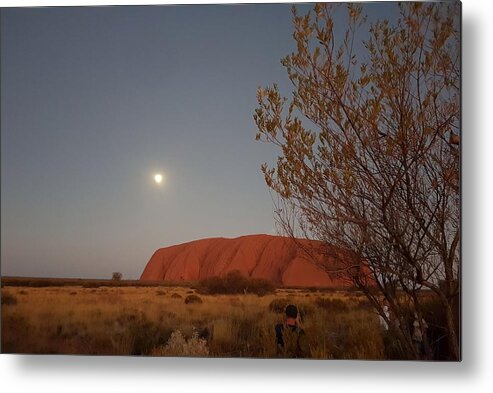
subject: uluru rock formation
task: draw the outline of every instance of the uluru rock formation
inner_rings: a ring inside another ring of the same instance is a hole
[[[141,276],[140,280],[189,281],[199,280],[215,276],[222,276],[233,270],[237,270],[247,277],[268,279],[279,285],[292,286],[342,287],[346,285],[343,281],[329,277],[322,269],[315,264],[310,256],[290,238],[266,235],[250,235],[232,239],[222,238],[215,238],[203,239],[159,249],[155,252],[147,264]],[[318,243],[306,240],[300,240],[301,244],[312,246]],[[325,257],[326,263],[333,263]]]

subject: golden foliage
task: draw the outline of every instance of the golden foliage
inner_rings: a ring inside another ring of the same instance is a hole
[[[452,282],[458,278],[459,266],[460,208],[459,204],[460,128],[460,3],[400,3],[400,19],[393,21],[384,20],[368,25],[360,5],[346,4],[346,19],[342,18],[344,5],[323,3],[315,5],[313,14],[301,15],[293,8],[295,51],[281,60],[294,87],[291,98],[283,97],[277,85],[258,89],[254,119],[258,128],[257,139],[278,145],[281,154],[273,167],[264,163],[261,167],[267,185],[281,197],[276,211],[283,230],[294,237],[302,235],[351,250],[365,260],[386,297],[392,297],[397,287],[416,292],[421,286],[433,290],[442,300],[443,306],[451,312],[450,298],[456,294],[450,284],[444,292],[437,281]],[[448,324],[448,337],[458,359],[458,338],[453,326]],[[336,37],[337,23],[344,23],[345,35]],[[362,42],[357,42],[364,28],[368,33]],[[356,45],[367,51],[355,50]],[[357,281],[357,287],[367,285]],[[410,338],[407,343],[412,351]]]

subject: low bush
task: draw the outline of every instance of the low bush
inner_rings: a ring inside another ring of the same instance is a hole
[[[317,309],[316,306],[311,303],[298,303],[300,304],[297,304],[302,321],[305,317],[309,317],[317,313]]]
[[[318,297],[315,301],[316,306],[330,312],[343,312],[348,311],[348,307],[347,305],[343,300],[339,299],[332,299],[328,298]]]
[[[239,307],[243,305],[243,304],[239,298],[237,297],[231,297],[229,301],[231,305],[235,307]]]
[[[270,281],[266,279],[259,278],[255,278],[248,281],[248,283],[247,292],[255,294],[259,296],[264,296],[268,294],[274,293],[274,292],[276,288],[274,284]]]
[[[273,293],[276,289],[273,283],[266,279],[258,278],[246,278],[237,270],[229,272],[225,277],[220,277],[216,276],[208,278],[199,282],[199,287],[198,289],[199,293],[210,294],[244,294],[249,293],[256,294],[259,296],[263,296],[270,293]]]
[[[207,341],[199,336],[195,331],[191,338],[187,339],[184,337],[180,330],[176,330],[171,335],[165,346],[160,346],[155,348],[151,351],[151,355],[156,356],[202,356],[204,357],[209,355],[209,350],[207,346]]]
[[[292,302],[288,299],[284,298],[276,298],[271,301],[269,305],[269,309],[271,312],[280,313],[284,313],[287,305],[291,303]]]
[[[224,279],[217,276],[213,276],[203,280],[199,282],[198,292],[204,294],[223,294],[227,292],[225,285]]]
[[[285,298],[281,298],[277,299],[273,299],[269,305],[269,311],[277,313],[284,314],[286,309],[287,305],[291,304],[295,305],[298,309],[299,314],[302,320],[315,314],[316,314],[317,310],[316,306],[311,303],[305,301],[301,302],[296,302],[291,299]]]
[[[212,323],[212,336],[209,342],[210,349],[212,356],[245,357],[274,357],[276,348],[275,340],[274,319],[268,322],[266,320],[267,316],[265,312],[248,312],[235,313],[215,319]]]
[[[117,355],[118,354],[143,355],[148,355],[152,349],[165,343],[171,335],[171,331],[163,328],[148,318],[144,312],[131,312],[127,311],[121,313],[115,322],[113,335],[111,339]]]
[[[82,285],[83,288],[97,288],[101,287],[101,284],[97,282],[84,282]]]
[[[360,309],[368,310],[372,310],[374,307],[372,303],[368,300],[361,299],[363,300],[357,300],[357,307]]]
[[[16,305],[17,303],[17,298],[12,294],[8,292],[4,292],[1,297],[1,304],[4,305]]]
[[[199,296],[195,295],[188,295],[185,299],[185,304],[199,304],[203,303],[202,299]]]
[[[2,335],[1,340],[2,348],[2,353],[34,353],[33,348],[37,343],[31,339],[36,336],[32,334],[34,326],[29,322],[29,316],[22,315],[19,313],[7,313],[2,310]],[[2,304],[3,302],[3,295],[2,297]]]
[[[182,297],[181,295],[177,293],[173,293],[171,296],[171,298],[176,299],[181,299]]]

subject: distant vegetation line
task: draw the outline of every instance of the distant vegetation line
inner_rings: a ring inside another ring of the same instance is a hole
[[[107,286],[116,287],[127,287],[131,286],[140,287],[167,287],[172,286],[191,287],[197,284],[196,282],[188,281],[183,281],[179,283],[166,281],[151,281],[129,280],[96,279],[76,278],[25,277],[24,277],[1,277],[1,286],[7,286],[47,287],[75,286],[79,285],[87,288],[93,287]]]
[[[194,288],[199,286],[199,281],[183,281],[175,282],[171,281],[123,280],[101,279],[73,278],[30,277],[10,276],[1,277],[1,286],[20,287],[52,287],[75,286],[81,286],[87,288],[94,288],[106,286],[109,287],[177,287]],[[284,288],[304,290],[310,290],[328,292],[343,290],[347,291],[352,289],[333,287],[328,288],[324,287],[311,287],[289,286],[283,286],[277,285],[276,288]]]

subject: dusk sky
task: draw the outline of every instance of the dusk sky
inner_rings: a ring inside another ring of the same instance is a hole
[[[232,237],[260,233],[274,234],[273,201],[259,168],[263,162],[273,162],[278,153],[272,146],[254,141],[256,128],[253,118],[257,86],[278,83],[285,94],[290,93],[290,85],[280,59],[293,51],[291,4],[259,5],[84,7],[1,9],[1,275],[61,277],[109,278],[114,271],[122,272],[124,278],[137,279],[154,251],[159,248],[206,237]],[[395,18],[398,9],[394,3],[377,3],[364,6],[369,18]],[[158,188],[152,176],[159,172],[165,175],[165,184]],[[307,4],[300,6],[302,13],[312,7]]]

